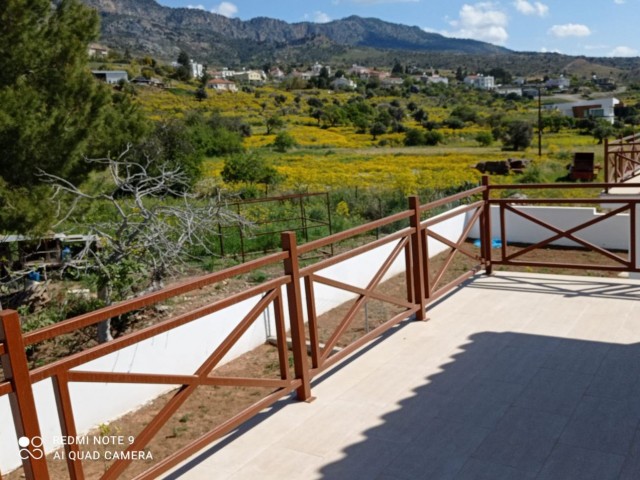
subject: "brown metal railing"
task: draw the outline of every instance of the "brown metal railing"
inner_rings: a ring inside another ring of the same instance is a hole
[[[180,385],[179,389],[135,439],[129,450],[143,450],[163,426],[196,389],[203,386],[238,386],[267,387],[272,392],[135,478],[155,478],[230,431],[279,399],[295,391],[299,400],[311,400],[311,379],[406,318],[426,319],[427,306],[482,269],[490,275],[493,265],[551,266],[636,272],[636,213],[639,200],[571,199],[524,200],[493,198],[491,194],[506,189],[553,189],[584,188],[580,185],[492,185],[485,176],[482,186],[421,206],[417,197],[410,197],[407,210],[364,225],[298,246],[295,233],[282,233],[282,252],[201,277],[31,332],[22,334],[19,315],[13,311],[0,311],[0,352],[5,379],[0,384],[0,396],[9,395],[17,436],[40,437],[40,427],[33,394],[33,383],[52,378],[62,435],[77,436],[69,389],[70,382],[145,383]],[[81,365],[245,300],[262,297],[192,375],[114,373],[72,370]],[[29,369],[25,350],[28,346],[64,335],[113,317],[268,266],[282,265],[283,274],[262,284],[169,319],[35,369]],[[225,355],[262,313],[271,306],[275,315],[280,378],[271,379],[216,376],[213,372]],[[520,210],[518,206],[529,203],[550,204],[619,204],[602,217],[571,228],[560,228]],[[629,214],[630,243],[627,259],[580,238],[581,230],[627,210]],[[613,265],[580,265],[528,262],[521,257],[532,250],[546,247],[558,239],[567,239],[608,259]],[[391,250],[363,288],[329,276],[325,269],[384,246]],[[315,289],[320,284],[350,293],[354,302],[331,328],[322,343]],[[551,231],[549,238],[514,253],[507,252],[507,212]],[[309,265],[300,264],[303,255],[326,246],[366,235],[398,223],[402,224],[395,232]],[[353,327],[356,316],[372,300],[392,306],[395,310],[371,330],[344,343],[344,334]],[[406,294],[400,296],[378,289],[394,263],[404,258],[405,273],[402,279]],[[28,457],[22,461],[26,478],[39,480],[49,478],[46,459]],[[437,225],[462,215],[466,220],[458,239],[452,240],[437,231]],[[503,246],[500,257],[492,252],[491,207],[498,207],[501,222],[499,235]],[[473,260],[471,268],[447,283],[445,274],[458,254]],[[439,267],[429,258],[429,241],[443,244],[450,249]],[[113,463],[101,478],[108,479],[118,478],[131,462],[123,459]],[[480,253],[474,253],[465,243],[475,223],[479,225]],[[83,462],[67,460],[70,479],[84,479]],[[290,372],[285,319],[288,311],[294,372]],[[462,204],[455,209],[435,217],[429,215],[454,202]],[[590,188],[608,188],[613,184],[589,184]],[[77,452],[78,445],[64,445],[68,452]],[[311,355],[307,355],[307,337]],[[283,301],[286,288],[287,306]]]
[[[640,174],[640,133],[612,141],[605,140],[605,181],[609,183],[622,183]]]

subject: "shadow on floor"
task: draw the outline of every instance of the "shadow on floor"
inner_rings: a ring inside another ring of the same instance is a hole
[[[640,344],[624,345],[525,334],[485,332],[473,335],[460,353],[437,374],[427,377],[424,385],[415,389],[412,396],[401,401],[395,410],[381,418],[382,424],[362,432],[366,439],[343,450],[344,458],[323,466],[320,477],[331,480],[368,478],[391,479],[467,480],[472,479],[501,480],[538,479],[577,480],[640,479]],[[640,293],[638,286],[578,280],[579,289],[567,289],[561,280],[548,282],[545,286],[529,283],[530,276],[490,287],[528,291],[533,287],[551,294],[595,296],[622,299],[639,299]],[[483,283],[472,288],[490,288]]]

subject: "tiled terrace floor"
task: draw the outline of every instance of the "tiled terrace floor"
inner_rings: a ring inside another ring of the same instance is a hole
[[[490,277],[480,277],[430,309],[430,321],[406,323],[315,383],[312,390],[317,399],[311,404],[286,401],[212,447],[198,454],[167,478],[194,479],[457,479],[542,479],[575,480],[640,479],[640,281],[503,273]]]

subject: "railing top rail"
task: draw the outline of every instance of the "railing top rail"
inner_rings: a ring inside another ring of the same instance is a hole
[[[640,133],[636,133],[631,135],[614,140],[609,141],[608,144],[611,145],[620,145],[624,143],[628,143],[633,140],[640,142]]]
[[[638,153],[638,149],[640,146],[640,139],[638,142],[630,143],[614,144],[608,146],[608,154],[633,153]]]
[[[229,203],[227,204],[228,206],[247,205],[259,203],[265,203],[288,200],[320,196],[326,196],[328,192],[311,192],[309,193],[296,193],[270,197],[266,197],[251,199]]]
[[[421,205],[419,209],[421,213],[432,209],[437,208],[455,201],[459,200],[475,195],[479,194],[485,191],[486,187],[480,186],[441,199],[422,205]]]
[[[289,252],[283,251],[216,272],[191,279],[169,287],[135,298],[85,314],[24,334],[24,341],[27,346],[44,341],[63,334],[69,333],[81,328],[96,324],[101,321],[139,309],[188,292],[200,289],[238,275],[243,274],[262,267],[283,261],[289,257]]]
[[[595,189],[618,188],[637,188],[638,184],[625,184],[615,183],[566,183],[544,184],[494,184],[488,185],[489,190],[504,190],[508,189],[512,190],[529,189]]]
[[[457,216],[465,214],[470,211],[477,209],[483,206],[485,202],[481,200],[476,202],[466,205],[455,208],[435,217],[430,218],[422,222],[421,223],[421,229],[428,228],[448,220]]]
[[[489,203],[494,204],[565,204],[626,204],[640,203],[640,198],[633,198],[623,197],[621,198],[604,198],[600,199],[588,198],[540,198],[518,199],[509,198],[491,199],[490,198]]]
[[[323,238],[306,243],[297,247],[300,254],[307,253],[314,250],[367,232],[387,225],[410,217],[414,213],[410,210],[397,213],[384,218],[355,227],[349,229]]]

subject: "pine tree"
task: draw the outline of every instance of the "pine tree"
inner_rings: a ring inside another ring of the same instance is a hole
[[[87,67],[88,54],[87,45],[98,36],[99,26],[97,13],[81,4],[78,0],[59,0],[53,3],[48,0],[1,0],[0,8],[0,232],[27,230],[40,216],[27,211],[29,205],[44,212],[51,209],[41,208],[44,192],[38,175],[41,170],[75,181],[81,178],[87,168],[80,160],[93,134],[101,129],[103,112],[111,100],[109,89],[95,81]]]
[[[62,0],[52,8],[49,0],[5,0],[0,7],[0,103],[0,172],[6,183],[15,186],[30,186],[37,182],[38,169],[71,178],[82,151],[93,130],[100,124],[102,108],[110,101],[108,90],[95,82],[87,68],[87,44],[98,35],[98,19],[95,12],[83,6],[76,0]]]

